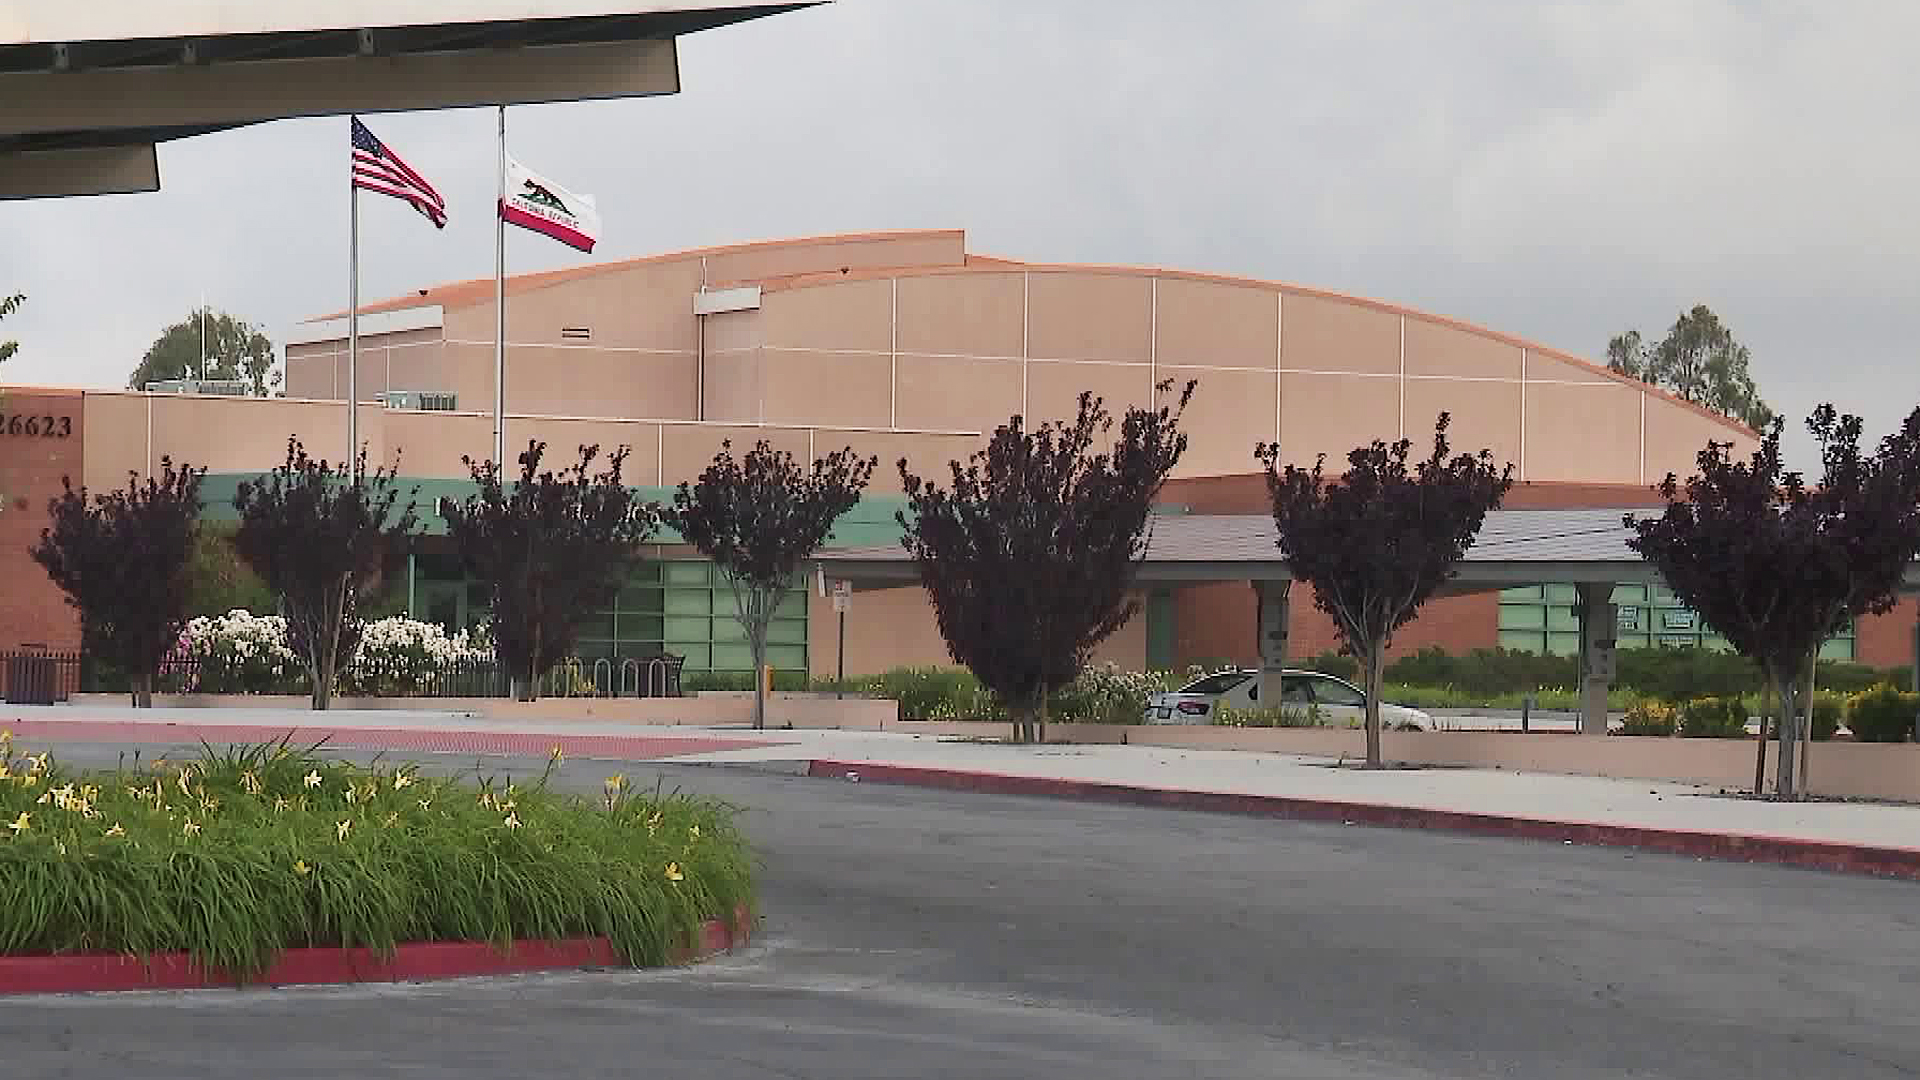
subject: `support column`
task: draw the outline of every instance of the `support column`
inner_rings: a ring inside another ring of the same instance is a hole
[[[1263,709],[1276,709],[1280,706],[1282,691],[1282,674],[1287,658],[1287,642],[1290,611],[1290,581],[1255,581],[1254,585],[1258,599],[1257,636],[1260,665],[1259,706]]]
[[[1615,656],[1617,609],[1611,600],[1614,587],[1613,583],[1583,583],[1578,586],[1579,595],[1581,698],[1580,732],[1584,735],[1606,735],[1608,731],[1607,695],[1615,675]]]

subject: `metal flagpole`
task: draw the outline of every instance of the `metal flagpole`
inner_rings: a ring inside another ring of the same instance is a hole
[[[343,468],[350,470],[356,458],[358,444],[357,429],[358,303],[358,280],[359,188],[353,184],[350,175],[350,279],[348,325],[347,434],[347,454]]]
[[[496,207],[496,259],[495,272],[496,333],[494,425],[494,460],[499,468],[503,479],[506,474],[504,416],[505,345],[504,273],[504,220],[501,213],[506,193],[505,107],[498,106],[498,201]]]

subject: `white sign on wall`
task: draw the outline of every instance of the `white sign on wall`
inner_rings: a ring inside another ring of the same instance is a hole
[[[837,613],[844,614],[850,609],[851,585],[850,581],[844,580],[835,580],[833,584],[832,594],[833,610]]]

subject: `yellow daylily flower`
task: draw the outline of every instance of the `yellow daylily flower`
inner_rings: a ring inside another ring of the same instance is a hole
[[[105,838],[125,837],[125,831],[120,824],[116,823],[104,832]]]
[[[351,831],[352,825],[351,819],[339,821],[336,828],[338,839],[343,841],[348,838]]]
[[[432,799],[428,798],[418,799],[418,805],[422,811],[426,811],[430,809]]]
[[[677,862],[671,862],[666,865],[664,873],[667,880],[677,885],[679,883],[684,880],[684,875]]]
[[[397,824],[399,819],[399,814],[396,812],[391,812],[385,821],[385,827],[391,827]]]
[[[34,772],[45,772],[46,764],[49,758],[49,752],[43,752],[36,755],[27,755],[26,760],[30,762]]]
[[[12,776],[8,761],[0,760],[0,780],[10,779]]]
[[[396,773],[393,778],[393,788],[397,791],[402,790],[416,782],[415,778],[405,773]]]
[[[517,804],[513,799],[507,799],[496,803],[497,809],[505,811],[511,811],[515,809]]]
[[[36,804],[43,805],[50,803],[53,799],[53,792],[49,791],[44,793],[36,800]]]
[[[561,745],[555,744],[552,748],[550,753],[551,759],[555,764],[561,764],[564,760],[564,755]]]
[[[702,834],[699,826],[696,824],[689,827],[689,837],[693,840],[698,840]]]
[[[348,784],[343,794],[345,802],[350,805],[356,802],[357,794],[352,785]]]
[[[240,777],[243,788],[248,794],[257,795],[262,794],[263,786],[255,773],[251,770],[245,770]]]
[[[27,812],[23,811],[14,822],[10,823],[8,827],[17,835],[30,829],[30,816]]]
[[[296,874],[304,876],[311,872],[311,867],[303,860],[298,860],[292,865]]]
[[[484,792],[478,797],[478,803],[481,807],[492,808],[494,804],[494,799],[490,793]]]
[[[283,797],[276,797],[274,807],[275,813],[284,812],[288,807],[288,801]]]
[[[30,787],[39,785],[40,778],[38,774],[31,772],[20,777],[19,780],[22,786]]]
[[[319,787],[322,782],[322,777],[317,771],[310,771],[304,778],[305,787],[312,788]]]
[[[61,856],[67,855],[68,851],[63,841],[56,839],[54,842],[56,853]]]
[[[183,824],[183,834],[187,836],[194,836],[201,832],[201,826],[190,819]]]
[[[625,775],[617,774],[607,778],[604,782],[604,787],[610,791],[618,791],[625,787],[626,780]]]
[[[504,820],[504,825],[510,829],[515,829],[520,827],[521,823],[516,814],[509,812]]]

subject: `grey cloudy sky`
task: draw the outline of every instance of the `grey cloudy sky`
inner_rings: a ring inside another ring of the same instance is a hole
[[[1876,438],[1920,401],[1920,367],[1910,343],[1920,280],[1920,147],[1911,127],[1920,110],[1920,4],[1650,0],[1580,3],[1029,0],[841,0],[836,4],[682,39],[683,93],[677,97],[520,108],[509,113],[509,144],[526,164],[600,199],[609,258],[759,238],[899,228],[965,227],[972,251],[1053,261],[1139,263],[1252,275],[1380,297],[1502,329],[1593,358],[1625,327],[1658,331],[1696,301],[1713,306],[1751,347],[1766,398],[1794,418],[1825,399],[1862,414]],[[119,386],[163,325],[207,300],[280,333],[295,320],[346,304],[345,118],[273,123],[162,146],[160,194],[0,204],[0,290],[28,292],[30,302],[3,326],[23,347],[4,374],[13,383]],[[376,117],[369,123],[448,195],[453,223],[440,234],[400,203],[370,199],[364,210],[363,297],[491,274],[492,113],[469,111]],[[526,233],[509,238],[510,271],[575,262],[570,250]]]

